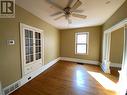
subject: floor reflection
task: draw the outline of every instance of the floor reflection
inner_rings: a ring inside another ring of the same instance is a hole
[[[76,72],[76,83],[78,87],[83,87],[84,83],[83,75],[82,71],[78,70]]]

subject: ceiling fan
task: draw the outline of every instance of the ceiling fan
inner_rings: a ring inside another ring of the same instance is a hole
[[[50,16],[54,16],[61,15],[53,20],[58,20],[64,17],[66,18],[67,21],[68,19],[68,23],[71,24],[72,22],[70,18],[71,16],[79,18],[84,19],[88,16],[84,15],[78,14],[84,11],[83,10],[79,10],[77,9],[81,6],[82,2],[79,0],[76,1],[72,7],[71,6],[74,0],[68,0],[68,3],[66,7],[64,8],[63,8],[59,5],[52,1],[55,1],[53,0],[48,0],[49,3],[55,6],[55,7],[60,9],[61,11],[55,13]]]

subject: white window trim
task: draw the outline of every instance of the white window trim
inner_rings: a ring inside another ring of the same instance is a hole
[[[88,55],[89,51],[89,32],[76,32],[75,35],[75,54],[78,55]],[[87,41],[87,49],[86,52],[88,53],[77,53],[77,34],[85,34],[83,33],[87,34],[87,38],[88,36]]]

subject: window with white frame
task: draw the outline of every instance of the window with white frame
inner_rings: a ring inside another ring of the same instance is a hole
[[[77,32],[79,33],[75,33],[75,53],[78,54],[88,54],[88,45],[89,33],[87,32]]]

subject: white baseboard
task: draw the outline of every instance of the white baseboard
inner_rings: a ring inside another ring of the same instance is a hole
[[[14,84],[18,82],[20,82],[20,87],[19,88],[34,78],[43,72],[56,63],[61,59],[59,58],[56,59],[43,66],[37,70],[32,72],[27,75],[26,75],[22,78],[14,83],[2,89],[2,93],[4,94],[4,91],[9,88]],[[11,94],[13,92],[12,90]],[[1,92],[0,95],[2,95]],[[14,89],[14,91],[15,91],[15,90]],[[10,94],[10,93],[9,92],[9,94]]]
[[[100,62],[98,61],[87,60],[74,58],[64,57],[60,57],[60,60],[69,61],[82,63],[86,64],[99,65]]]
[[[122,66],[122,64],[118,63],[112,63],[111,62],[110,67],[114,67],[121,68]]]

